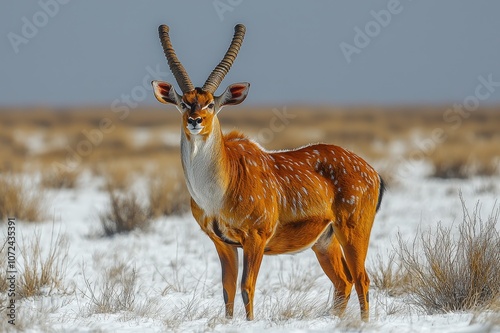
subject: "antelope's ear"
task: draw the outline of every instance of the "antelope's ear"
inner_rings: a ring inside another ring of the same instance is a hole
[[[224,93],[216,98],[219,110],[223,107],[227,105],[237,105],[243,102],[247,96],[249,91],[250,83],[245,82],[241,83],[236,83],[231,85],[226,89]]]
[[[173,86],[169,82],[160,81],[154,80],[156,81],[152,81],[153,90],[155,96],[158,101],[164,104],[171,104],[178,105],[179,101],[181,100],[181,96],[177,94]]]

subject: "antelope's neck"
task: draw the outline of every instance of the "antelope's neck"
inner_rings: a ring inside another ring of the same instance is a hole
[[[193,135],[188,138],[183,129],[181,135],[181,153],[182,163],[188,189],[192,197],[198,205],[204,210],[207,215],[214,216],[218,215],[223,205],[224,196],[228,185],[226,166],[226,157],[224,149],[223,136],[219,125],[217,119],[214,119],[214,124],[212,132],[208,136],[204,138],[198,135]]]

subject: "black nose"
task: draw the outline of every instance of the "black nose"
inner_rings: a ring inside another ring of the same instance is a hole
[[[202,119],[203,118],[199,117],[195,119],[194,119],[190,117],[188,119],[188,124],[190,124],[194,126],[195,128],[197,124],[201,124],[202,120]]]

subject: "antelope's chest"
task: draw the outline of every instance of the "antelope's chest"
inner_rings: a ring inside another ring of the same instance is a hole
[[[208,215],[217,215],[222,207],[224,192],[224,188],[219,173],[218,162],[210,145],[210,141],[196,140],[192,142],[181,142],[183,168],[187,186],[191,196],[201,209]]]

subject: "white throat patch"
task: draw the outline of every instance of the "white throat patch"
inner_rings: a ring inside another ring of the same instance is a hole
[[[192,197],[199,206],[209,215],[213,216],[218,215],[221,209],[223,201],[224,191],[223,185],[218,176],[218,166],[220,162],[217,153],[221,148],[214,135],[209,135],[205,140],[200,136],[196,135],[191,138],[191,140],[187,140],[185,133],[182,133],[181,146],[181,151],[185,177],[188,189]]]

